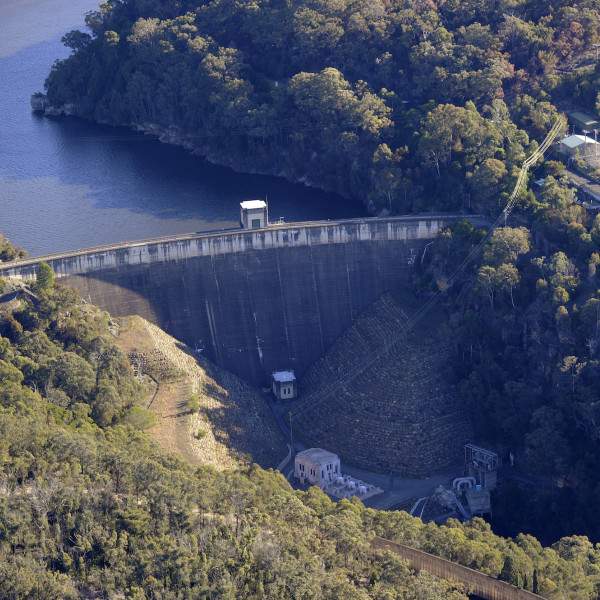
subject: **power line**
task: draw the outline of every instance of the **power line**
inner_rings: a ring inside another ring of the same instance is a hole
[[[370,366],[389,353],[392,348],[403,339],[406,334],[423,318],[442,296],[442,292],[439,290],[431,297],[404,323],[400,326],[400,330],[362,360],[350,366],[341,376],[324,388],[310,395],[298,406],[290,410],[289,414],[292,418],[325,400],[338,388],[353,381]],[[506,206],[486,234],[447,279],[450,286],[458,276],[477,256],[486,242],[490,239],[495,229],[504,223],[512,210],[524,183],[529,169],[544,154],[560,131],[564,124],[563,116],[559,117],[538,149],[524,161],[516,183]]]

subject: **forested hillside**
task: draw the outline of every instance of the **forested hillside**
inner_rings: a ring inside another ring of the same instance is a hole
[[[442,1],[284,0],[182,0],[109,0],[87,16],[89,33],[72,31],[63,40],[74,51],[71,57],[55,65],[46,83],[48,99],[55,106],[73,102],[79,115],[103,122],[159,129],[213,160],[243,170],[278,174],[371,202],[371,209],[403,213],[433,208],[455,210],[464,206],[493,213],[535,139],[539,142],[557,117],[556,104],[572,103],[574,95],[582,108],[594,110],[598,77],[590,69],[569,76],[571,66],[594,51],[600,27],[598,0],[560,0]]]
[[[545,549],[532,536],[520,535],[513,540],[498,538],[480,518],[464,525],[452,520],[445,526],[427,525],[403,512],[376,512],[355,500],[333,503],[317,488],[295,493],[280,474],[255,466],[243,470],[218,472],[208,467],[193,468],[175,455],[167,455],[141,431],[153,423],[136,403],[142,390],[132,377],[130,365],[114,344],[113,322],[107,314],[83,302],[74,292],[54,284],[52,271],[43,266],[34,289],[9,294],[0,305],[0,597],[8,599],[126,598],[140,600],[261,598],[347,600],[467,600],[465,595],[448,583],[425,574],[415,575],[397,555],[369,552],[369,542],[375,534],[415,546],[531,589],[549,598],[596,599],[600,583],[599,552],[585,537],[568,537]]]
[[[563,110],[574,107],[599,114],[600,69],[595,61],[600,29],[600,0],[404,1],[230,0],[197,1],[110,0],[86,17],[90,33],[70,32],[64,40],[74,53],[55,65],[46,83],[47,100],[55,106],[74,102],[80,115],[103,122],[158,129],[214,160],[243,170],[274,173],[363,199],[376,211],[469,210],[496,216],[505,205],[524,158],[534,150]],[[509,227],[497,230],[473,262],[449,284],[450,274],[486,234],[462,223],[443,233],[415,268],[423,300],[441,291],[452,322],[447,333],[455,347],[453,377],[471,409],[478,440],[499,450],[540,478],[528,491],[506,484],[496,500],[512,531],[534,531],[548,541],[576,532],[600,541],[600,515],[596,509],[600,495],[600,365],[598,358],[600,339],[600,219],[587,212],[559,162],[552,160],[534,168],[529,180],[546,177],[542,186],[520,190]]]
[[[448,277],[485,234],[464,222],[443,233],[420,269],[421,294],[428,298],[442,287],[451,322],[445,333],[455,346],[453,376],[464,399],[469,403],[478,439],[499,451],[507,464],[510,452],[516,457],[516,464],[537,477],[525,492],[507,482],[499,494],[497,508],[503,510],[511,532],[531,531],[549,542],[566,533],[580,532],[600,540],[600,519],[595,508],[600,485],[597,468],[600,457],[599,417],[600,365],[597,352],[600,339],[600,297],[598,280],[600,216],[589,222],[583,208],[566,201],[573,192],[548,176],[539,200],[550,203],[533,211],[531,230],[523,226],[497,228],[474,261],[447,287]],[[551,478],[563,488],[551,485]]]

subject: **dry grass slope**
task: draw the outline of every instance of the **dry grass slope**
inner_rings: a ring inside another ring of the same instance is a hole
[[[135,370],[154,379],[153,388],[148,396],[149,407],[159,418],[159,424],[148,432],[151,438],[168,451],[179,453],[193,464],[208,464],[219,470],[232,469],[252,461],[266,468],[276,466],[286,453],[287,449],[268,406],[260,391],[250,387],[235,376],[220,369],[144,319],[137,316],[123,319],[117,343],[125,353],[131,356]],[[187,406],[192,393],[199,399],[199,411],[192,414]]]

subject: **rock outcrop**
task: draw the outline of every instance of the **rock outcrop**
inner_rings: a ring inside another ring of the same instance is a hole
[[[71,103],[67,103],[59,107],[52,106],[46,96],[40,93],[36,93],[31,96],[30,100],[30,104],[33,112],[41,112],[45,115],[54,117],[63,116],[78,116],[78,109],[76,104]]]

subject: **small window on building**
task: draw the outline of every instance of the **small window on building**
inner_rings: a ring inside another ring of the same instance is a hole
[[[260,228],[260,219],[252,219],[252,225],[251,223],[252,228]]]

